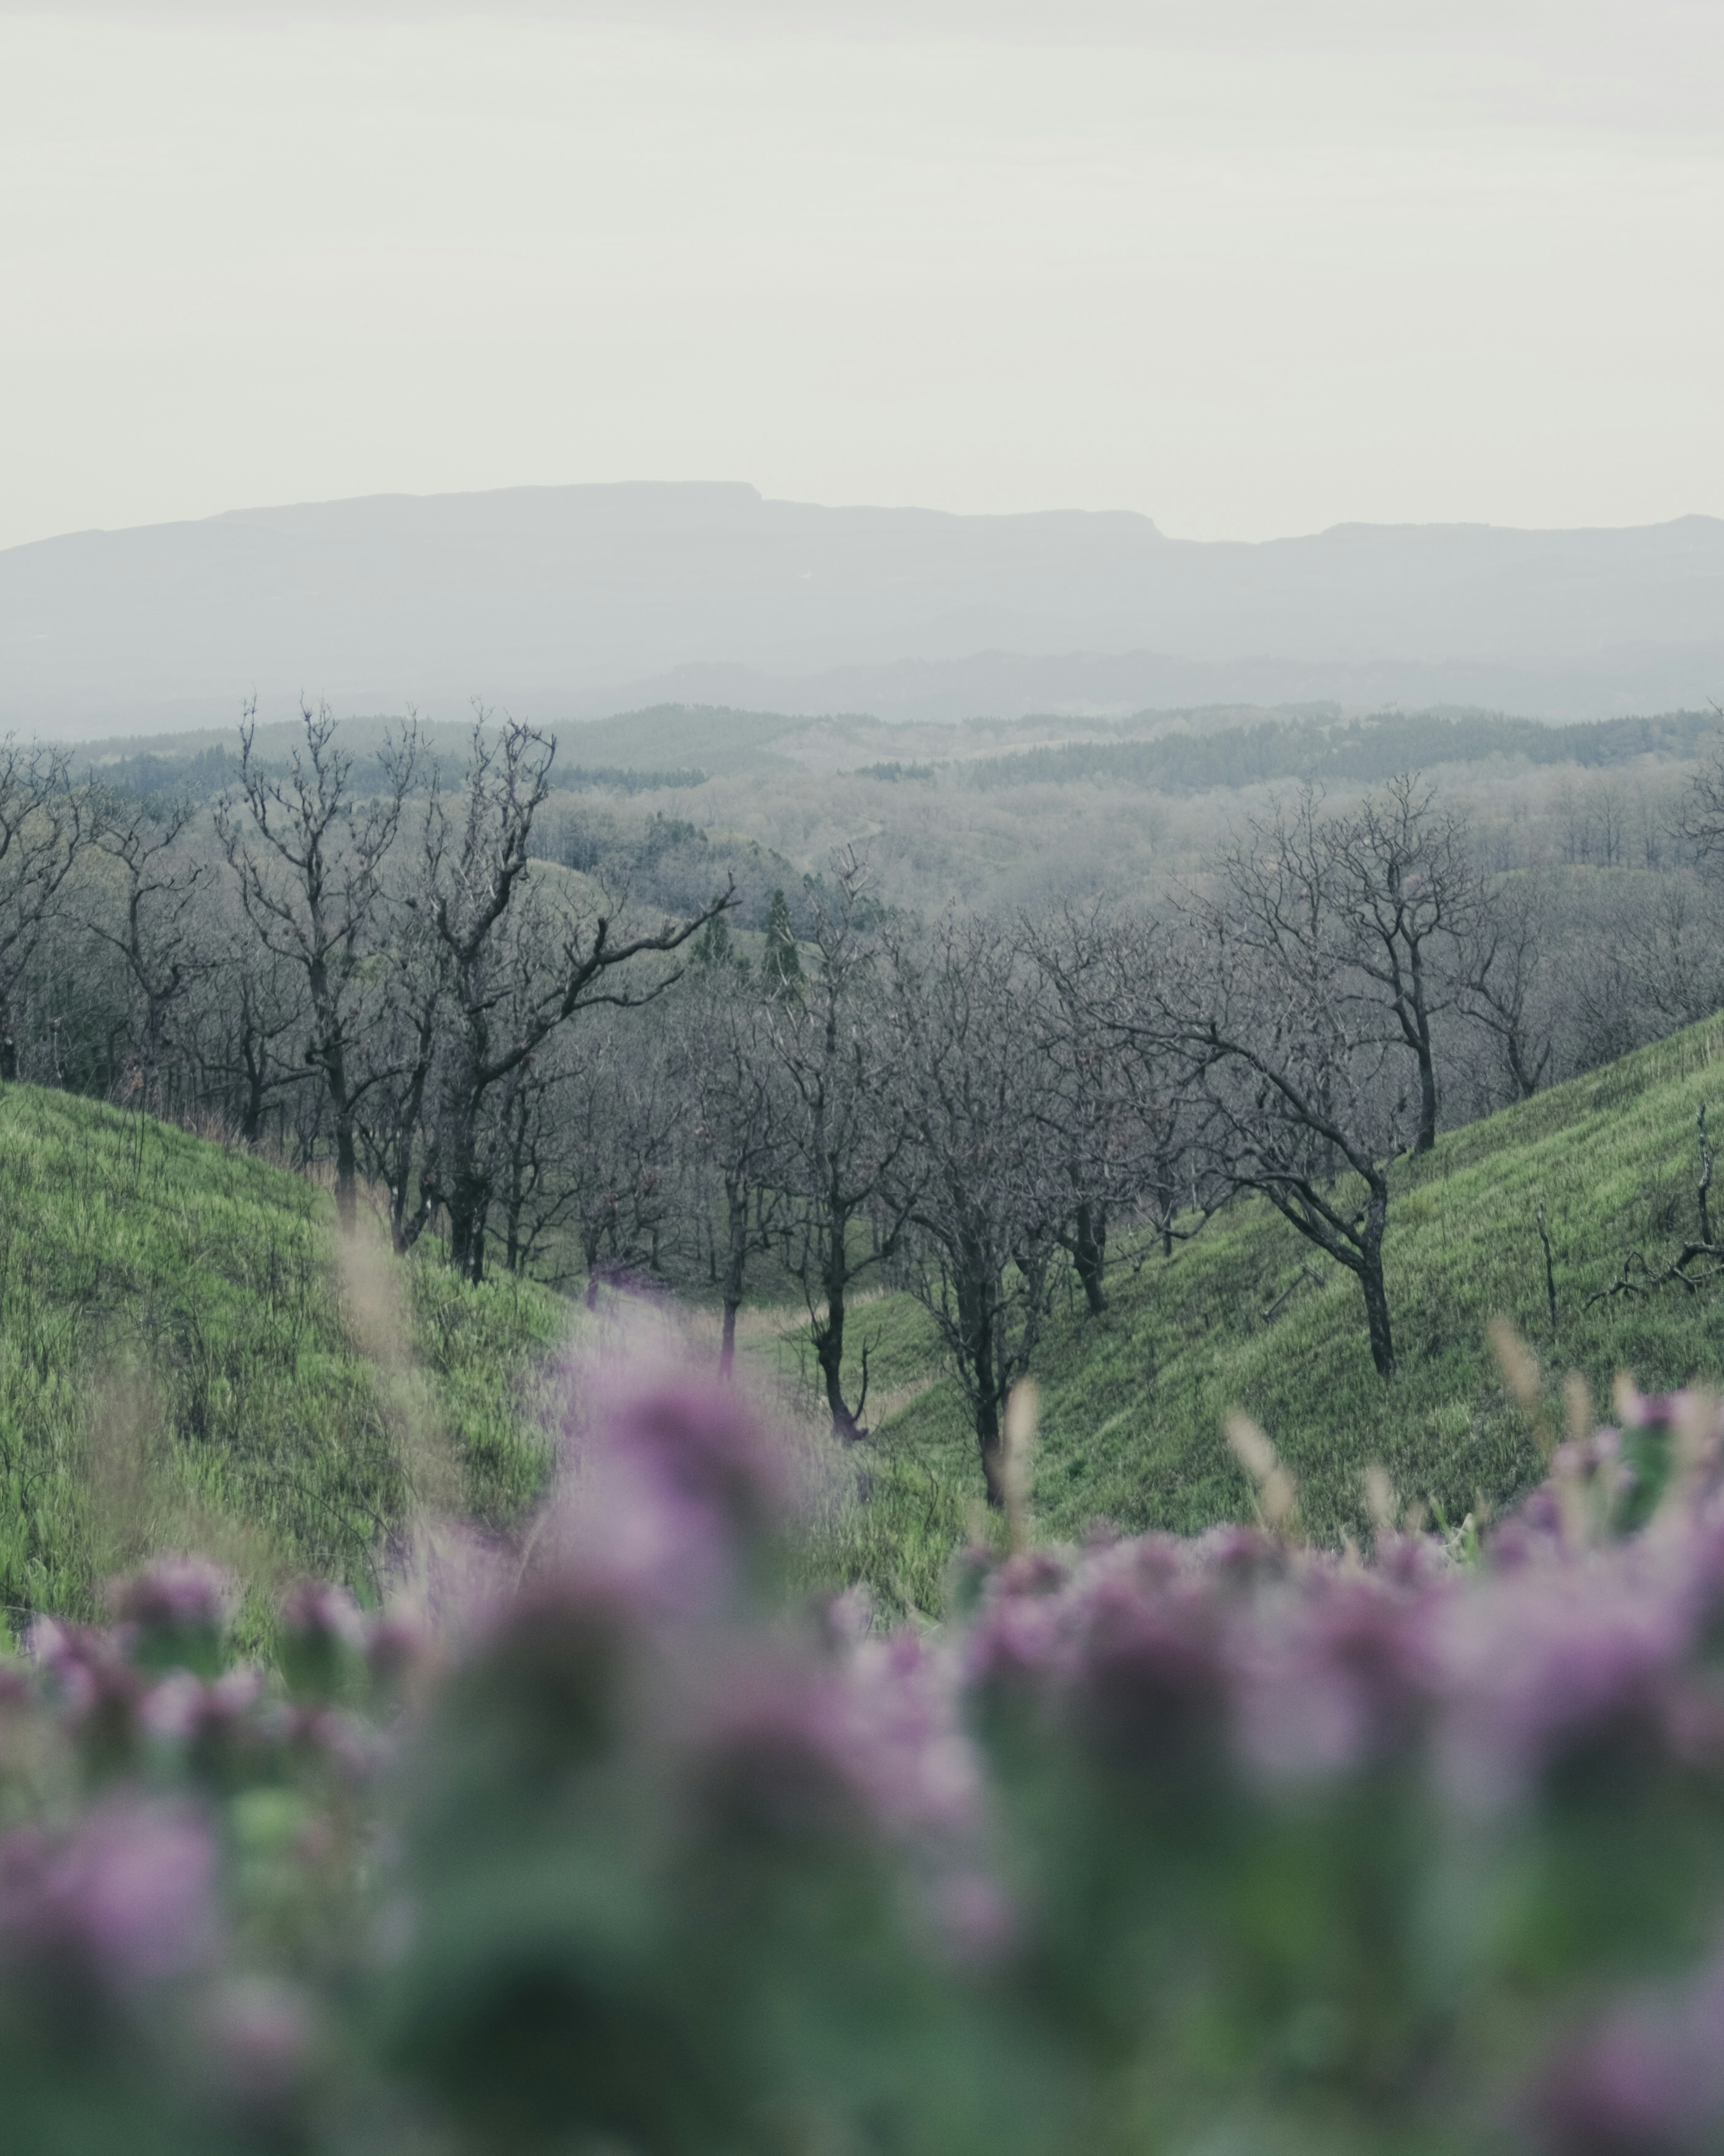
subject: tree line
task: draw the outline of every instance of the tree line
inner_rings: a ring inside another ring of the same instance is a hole
[[[1491,870],[1460,807],[1407,773],[1344,808],[1305,787],[1251,823],[1158,903],[918,916],[881,903],[861,850],[749,909],[763,927],[743,932],[735,884],[668,915],[544,855],[554,743],[525,724],[476,726],[462,771],[425,766],[411,723],[358,773],[328,712],[310,712],[285,765],[264,766],[247,721],[229,783],[210,805],[74,783],[63,753],[8,743],[0,751],[0,1075],[65,1085],[233,1135],[330,1175],[344,1225],[368,1198],[403,1253],[429,1235],[469,1280],[496,1264],[600,1296],[649,1282],[711,1296],[726,1370],[751,1292],[800,1298],[826,1415],[844,1440],[866,1436],[868,1355],[854,1353],[857,1298],[878,1284],[911,1291],[931,1314],[967,1403],[989,1497],[1003,1497],[1004,1402],[1034,1360],[1062,1282],[1100,1319],[1116,1265],[1168,1256],[1229,1199],[1255,1193],[1357,1284],[1374,1366],[1392,1377],[1398,1350],[1383,1257],[1400,1158],[1428,1152],[1442,1130],[1706,1014],[1724,1002],[1724,906],[1709,869],[1724,859],[1724,763],[1705,764],[1688,788],[1680,833],[1694,870],[1596,889],[1564,873]]]

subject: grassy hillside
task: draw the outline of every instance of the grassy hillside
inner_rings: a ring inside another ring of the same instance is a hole
[[[1724,1109],[1724,1017],[1441,1140],[1433,1156],[1401,1167],[1385,1253],[1400,1368],[1387,1384],[1372,1369],[1357,1287],[1258,1201],[1234,1206],[1168,1263],[1156,1248],[1131,1251],[1111,1280],[1111,1310],[1092,1320],[1064,1295],[1038,1364],[1044,1399],[1034,1498],[1043,1532],[1071,1536],[1099,1515],[1125,1527],[1189,1532],[1249,1511],[1249,1495],[1222,1435],[1229,1411],[1242,1408],[1265,1428],[1297,1478],[1307,1526],[1325,1541],[1365,1530],[1364,1476],[1373,1462],[1385,1466],[1401,1498],[1449,1517],[1499,1509],[1537,1477],[1538,1455],[1523,1416],[1506,1395],[1486,1334],[1494,1314],[1509,1317],[1545,1363],[1558,1422],[1562,1377],[1577,1370],[1601,1401],[1622,1368],[1650,1389],[1724,1379],[1724,1286],[1584,1304],[1614,1278],[1630,1249],[1661,1265],[1696,1231],[1696,1109],[1706,1100]],[[960,1401],[921,1312],[897,1295],[869,1306],[851,1336],[857,1355],[868,1337],[872,1382],[895,1408],[881,1420],[862,1466],[865,1499],[835,1505],[809,1556],[814,1573],[867,1579],[890,1604],[937,1608],[942,1571],[981,1488]],[[1536,1216],[1542,1202],[1555,1254],[1559,1322],[1552,1337]],[[788,1333],[776,1351],[793,1368],[798,1348]]]
[[[328,1197],[302,1180],[154,1122],[58,1093],[11,1086],[0,1092],[0,1595],[9,1623],[35,1609],[91,1614],[104,1580],[153,1548],[191,1545],[227,1558],[261,1589],[285,1574],[310,1570],[372,1592],[413,1503],[457,1506],[499,1527],[518,1517],[541,1485],[548,1456],[535,1395],[536,1376],[563,1322],[555,1297],[509,1281],[472,1291],[429,1260],[406,1268],[362,1239],[352,1256],[338,1254]]]

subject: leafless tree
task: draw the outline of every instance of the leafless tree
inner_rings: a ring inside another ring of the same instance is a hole
[[[13,1081],[18,1075],[14,1005],[18,988],[38,949],[74,865],[93,835],[96,823],[87,795],[70,785],[67,752],[36,744],[22,745],[10,734],[0,742],[0,1081]]]
[[[321,1080],[321,1074],[306,1061],[303,1050],[309,1013],[303,969],[257,942],[249,932],[211,920],[207,889],[199,947],[203,961],[192,983],[179,1031],[200,1075],[200,1091],[214,1090],[245,1143],[261,1143],[272,1114],[278,1141],[284,1145],[288,1101]]]
[[[1354,991],[1366,1005],[1377,1003],[1413,1056],[1418,1074],[1419,1106],[1413,1150],[1429,1152],[1437,1136],[1439,1096],[1434,1024],[1439,1014],[1452,1007],[1457,993],[1452,959],[1456,942],[1475,932],[1481,892],[1460,814],[1440,804],[1434,789],[1414,775],[1403,773],[1348,816],[1325,819],[1308,796],[1290,820],[1260,836],[1274,850],[1302,850],[1311,857],[1303,878],[1321,877],[1337,918],[1337,957],[1349,962],[1367,984]],[[1236,853],[1223,872],[1237,878],[1240,865]]]
[[[1007,1492],[1003,1415],[1012,1386],[1031,1368],[1048,1307],[1050,1270],[1070,1194],[1065,1161],[1048,1145],[1036,1112],[1044,1081],[1034,1040],[1023,1024],[1024,965],[1015,937],[983,919],[946,916],[922,943],[896,941],[892,955],[895,1081],[912,1135],[911,1214],[917,1231],[911,1283],[947,1343],[970,1411],[990,1506],[1002,1506]]]
[[[470,1280],[482,1277],[485,1230],[500,1156],[500,1130],[485,1111],[553,1033],[581,1010],[601,1004],[632,1008],[654,998],[678,977],[675,969],[626,987],[610,985],[618,970],[645,954],[674,952],[732,902],[729,891],[682,922],[667,921],[656,931],[618,935],[609,915],[587,916],[529,872],[534,817],[546,797],[554,742],[529,726],[508,719],[496,733],[475,725],[461,807],[454,814],[436,791],[427,806],[419,885],[408,902],[429,922],[445,987],[449,1019],[436,1077],[430,1140],[421,1165],[422,1186],[449,1214],[451,1262]]]
[[[386,1194],[393,1247],[398,1255],[412,1249],[432,1218],[436,1201],[435,1186],[419,1173],[429,1091],[443,1048],[448,1014],[443,952],[423,916],[409,904],[399,908],[393,937],[379,984],[379,1008],[372,1045],[374,1081],[362,1105],[357,1137],[368,1173]]]
[[[1553,1015],[1547,991],[1553,926],[1549,895],[1544,884],[1526,872],[1501,879],[1483,896],[1455,943],[1454,974],[1459,1006],[1496,1045],[1515,1099],[1530,1099],[1547,1080],[1554,1045]]]
[[[769,1005],[768,1040],[785,1082],[778,1127],[778,1156],[773,1178],[783,1197],[783,1261],[802,1291],[833,1430],[846,1441],[865,1435],[866,1370],[854,1407],[846,1399],[843,1368],[850,1298],[859,1281],[871,1276],[898,1250],[914,1195],[915,1178],[907,1173],[907,1124],[889,1081],[892,1050],[886,1036],[879,950],[866,861],[852,850],[837,861],[831,890],[814,901],[808,938],[810,955],[795,992],[780,991]]]
[[[566,1149],[557,1172],[584,1268],[587,1306],[597,1306],[602,1290],[664,1278],[663,1245],[685,1214],[690,1195],[682,1172],[689,1153],[683,1142],[690,1106],[668,1060],[632,1024],[625,1026],[600,1012],[561,1045],[565,1071],[557,1094],[556,1129]]]
[[[1724,865],[1724,732],[1710,743],[1689,780],[1686,796],[1677,813],[1676,825],[1703,871],[1716,875]],[[1724,721],[1724,708],[1712,706]]]
[[[717,1183],[722,1206],[723,1246],[718,1265],[721,1307],[720,1373],[728,1377],[734,1365],[736,1321],[746,1291],[749,1260],[772,1250],[781,1238],[784,1197],[774,1177],[781,1157],[785,1088],[782,1070],[772,1050],[770,1016],[755,983],[738,978],[736,968],[709,964],[696,991],[684,1002],[679,1050],[692,1115],[690,1133],[699,1156]]]
[[[1393,1157],[1412,1147],[1425,1127],[1429,1097],[1409,1031],[1379,979],[1364,971],[1358,895],[1363,875],[1350,849],[1332,845],[1316,800],[1305,795],[1293,813],[1257,828],[1255,846],[1231,850],[1218,896],[1194,908],[1181,961],[1156,998],[1168,1044],[1183,1054],[1206,1106],[1205,1139],[1217,1171],[1236,1188],[1260,1193],[1308,1240],[1360,1281],[1373,1363],[1381,1376],[1392,1375],[1396,1357],[1383,1263]],[[1405,947],[1393,947],[1401,915],[1391,893],[1383,910],[1381,970],[1390,973],[1408,963]],[[1373,879],[1380,860],[1373,844],[1364,860]]]
[[[1024,1007],[1025,1025],[1033,1029],[1042,1087],[1035,1111],[1047,1145],[1061,1161],[1070,1188],[1066,1210],[1054,1229],[1056,1240],[1070,1257],[1091,1316],[1106,1309],[1105,1279],[1110,1228],[1121,1215],[1160,1238],[1167,1256],[1208,1218],[1219,1188],[1200,1184],[1197,1168],[1195,1103],[1159,1028],[1141,1023],[1146,987],[1157,973],[1159,932],[1152,921],[1091,906],[1081,911],[1068,907],[1021,924],[1022,942],[1034,968]]]
[[[300,968],[305,982],[310,1025],[305,1060],[323,1077],[336,1142],[336,1203],[343,1227],[352,1228],[358,1191],[357,1132],[360,1106],[377,1073],[362,1067],[362,1009],[377,917],[384,900],[385,871],[418,758],[417,729],[412,726],[384,751],[385,790],[370,801],[356,801],[351,783],[352,758],[337,742],[336,721],[327,706],[302,707],[304,747],[295,747],[285,779],[269,775],[256,753],[254,709],[249,707],[242,722],[239,800],[224,799],[217,808],[218,829],[249,923],[266,950]]]
[[[188,855],[181,842],[195,817],[192,804],[182,799],[158,812],[147,803],[103,803],[96,819],[95,844],[115,865],[122,880],[119,918],[110,927],[104,907],[92,912],[90,931],[119,955],[135,993],[138,1013],[135,1034],[140,1106],[148,1112],[161,1112],[161,1076],[171,1014],[188,995],[203,957],[198,947],[196,906],[209,864]]]

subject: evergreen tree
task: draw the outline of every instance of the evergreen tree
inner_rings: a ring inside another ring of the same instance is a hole
[[[692,963],[696,971],[717,974],[731,969],[745,975],[750,971],[747,959],[735,948],[727,913],[721,912],[713,915],[695,946]]]

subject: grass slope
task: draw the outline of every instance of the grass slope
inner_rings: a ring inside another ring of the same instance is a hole
[[[363,1245],[359,1261],[339,1258],[330,1199],[304,1180],[155,1122],[59,1093],[10,1086],[0,1091],[0,1598],[10,1622],[33,1610],[94,1614],[103,1581],[154,1548],[195,1546],[229,1559],[261,1593],[288,1573],[314,1572],[373,1592],[396,1533],[415,1501],[458,1504],[483,1522],[505,1528],[532,1502],[548,1466],[534,1381],[563,1325],[557,1298],[509,1280],[474,1291],[428,1258],[409,1268]]]
[[[1037,1363],[1043,1403],[1034,1499],[1042,1532],[1071,1537],[1099,1516],[1127,1528],[1190,1532],[1249,1512],[1250,1495],[1224,1442],[1225,1417],[1241,1409],[1265,1427],[1296,1477],[1306,1526],[1323,1541],[1367,1532],[1363,1480],[1373,1462],[1386,1467],[1401,1498],[1449,1517],[1499,1510],[1538,1476],[1539,1455],[1524,1418],[1506,1397],[1486,1337],[1490,1318],[1504,1314],[1531,1343],[1555,1382],[1575,1370],[1601,1399],[1620,1369],[1650,1389],[1724,1378],[1724,1287],[1584,1304],[1613,1280],[1630,1249],[1662,1264],[1696,1230],[1695,1116],[1702,1101],[1724,1101],[1724,1019],[1716,1019],[1444,1139],[1425,1160],[1402,1163],[1384,1253],[1400,1368],[1388,1383],[1373,1373],[1357,1288],[1260,1202],[1236,1204],[1167,1263],[1158,1249],[1128,1250],[1111,1281],[1110,1312],[1090,1320],[1064,1291]],[[880,1421],[861,1469],[862,1497],[835,1502],[808,1553],[811,1576],[866,1580],[889,1606],[938,1609],[944,1567],[969,1525],[981,1485],[961,1401],[923,1315],[906,1296],[870,1305],[850,1335],[857,1357],[866,1337],[873,1384],[902,1403]],[[1537,1219],[1542,1202],[1556,1255],[1559,1325],[1552,1337]],[[795,1369],[801,1347],[788,1333],[776,1349],[781,1366]]]

